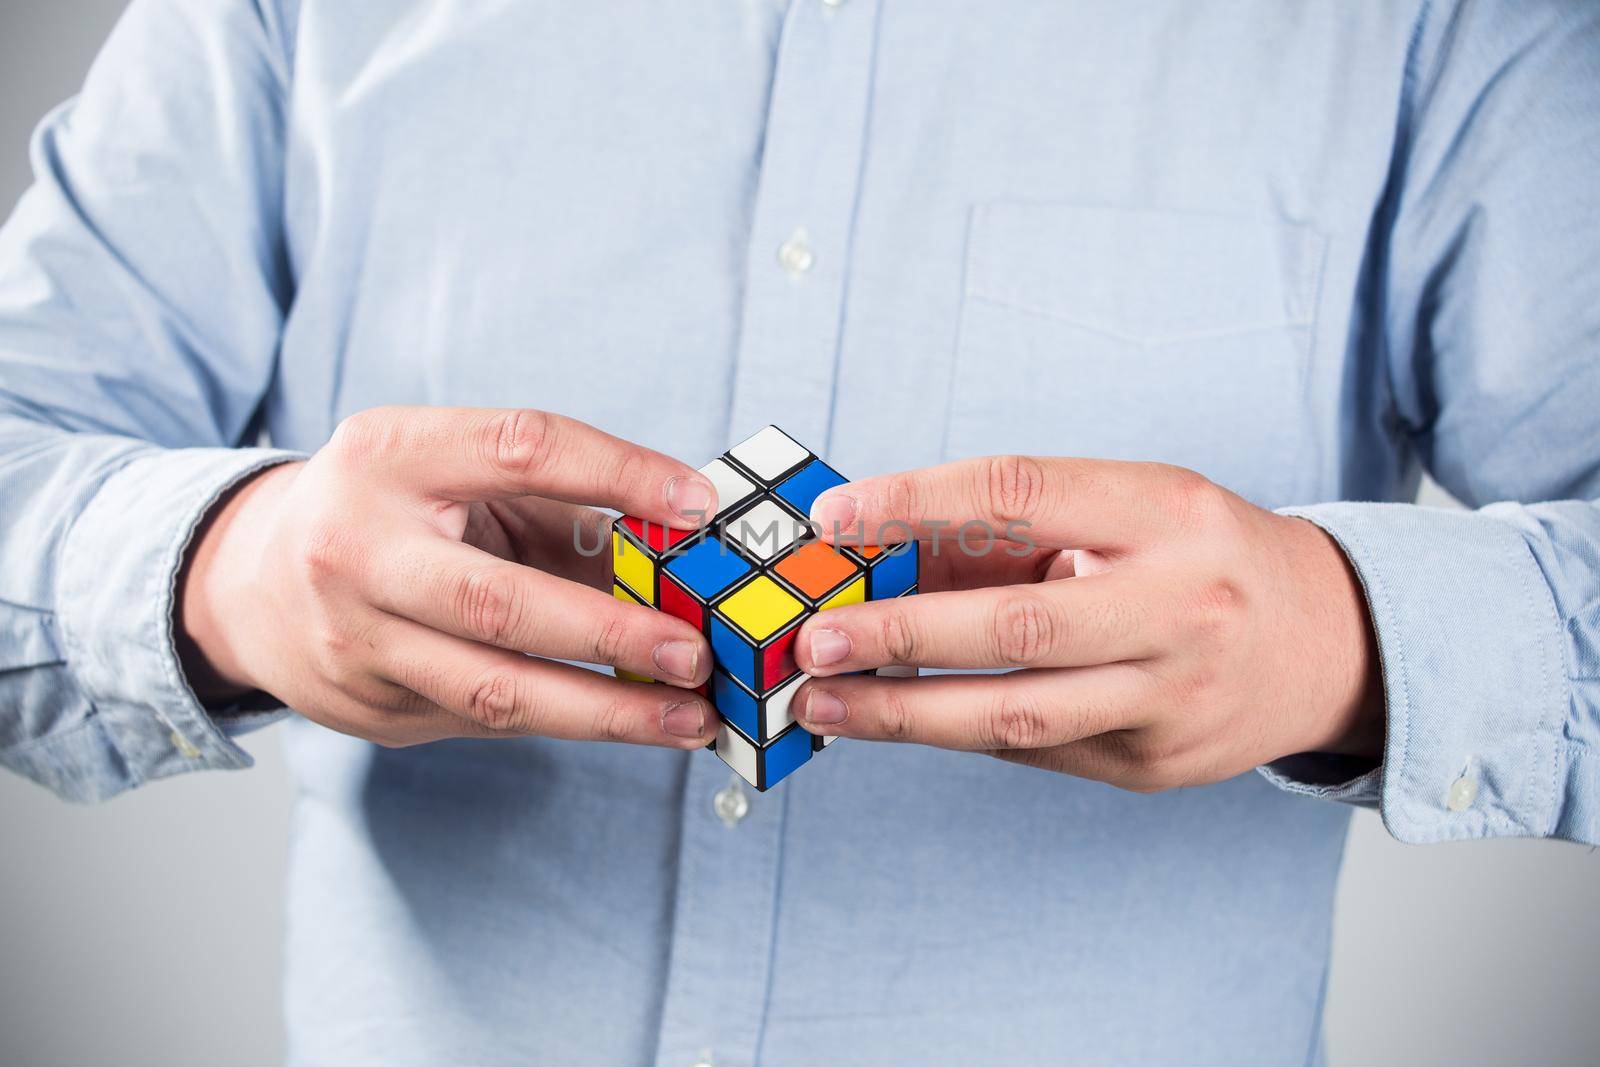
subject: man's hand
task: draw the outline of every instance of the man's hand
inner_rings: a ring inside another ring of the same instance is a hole
[[[1289,754],[1320,752],[1376,757],[1382,748],[1383,720],[1375,645],[1362,592],[1340,548],[1315,525],[1260,509],[1188,470],[1155,464],[1007,456],[974,460],[842,486],[820,497],[811,513],[827,539],[905,540],[907,526],[922,540],[925,562],[937,533],[939,561],[924,572],[946,575],[941,588],[982,585],[960,579],[967,566],[994,570],[993,563],[971,557],[986,541],[970,526],[962,548],[955,531],[972,519],[1054,551],[1044,556],[1001,541],[990,552],[1037,561],[1039,582],[948,591],[834,609],[807,621],[796,643],[799,664],[812,678],[797,700],[803,725],[814,732],[972,750],[1142,791],[1219,781]],[[833,676],[887,665],[1014,669],[1003,675],[937,676],[915,680]]]
[[[710,649],[693,626],[651,609],[622,603],[609,594],[610,550],[604,514],[581,505],[601,504],[680,528],[692,528],[715,509],[715,490],[701,474],[671,459],[566,418],[528,410],[386,408],[351,416],[309,461],[272,468],[244,485],[210,518],[188,562],[181,590],[181,646],[185,669],[202,695],[218,697],[261,689],[325,726],[393,747],[455,736],[543,735],[697,748],[710,740],[714,717],[707,702],[685,689],[622,682],[550,659],[606,663],[681,686],[697,686],[710,675]],[[586,551],[605,549],[587,560],[573,543],[576,522]]]

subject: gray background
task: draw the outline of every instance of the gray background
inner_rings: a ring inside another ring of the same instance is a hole
[[[248,773],[190,775],[93,808],[66,806],[31,784],[0,772],[0,1065],[7,1067],[94,1067],[101,1064],[256,1067],[282,1061],[279,1009],[284,842],[291,810],[286,772],[275,735],[270,730],[245,744],[260,762]],[[1593,850],[1548,842],[1504,841],[1408,848],[1388,839],[1374,815],[1360,812],[1354,821],[1340,890],[1326,1026],[1334,1065],[1539,1063],[1552,1066],[1600,1063],[1600,856]],[[39,115],[74,91],[122,0],[0,0],[0,212],[6,212],[27,183],[26,138]]]

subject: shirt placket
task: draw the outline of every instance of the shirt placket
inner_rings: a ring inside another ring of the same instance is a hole
[[[820,448],[828,441],[852,236],[867,122],[877,17],[877,0],[795,0],[788,13],[780,40],[746,265],[739,354],[730,409],[730,445],[768,423],[777,423],[796,439]]]
[[[851,242],[868,111],[878,8],[877,0],[794,0],[786,14],[779,43],[745,271],[740,342],[729,413],[730,444],[768,423],[777,423],[798,440],[825,443],[829,437]],[[682,804],[679,863],[668,971],[656,1061],[659,1067],[747,1067],[757,1062],[774,961],[774,936],[781,881],[786,801],[783,787],[760,795],[732,780],[726,767],[708,752],[691,758]]]

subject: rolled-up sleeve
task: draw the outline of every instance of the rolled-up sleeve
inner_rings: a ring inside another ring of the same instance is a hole
[[[254,436],[257,413],[271,375],[292,283],[280,231],[283,105],[289,74],[288,29],[268,4],[135,0],[94,65],[81,95],[49,115],[36,134],[32,153],[36,180],[0,233],[0,618],[0,763],[76,800],[98,800],[145,781],[192,769],[241,767],[251,762],[228,736],[261,720],[249,712],[214,718],[200,706],[182,675],[173,643],[174,589],[184,550],[208,507],[239,479],[292,453],[238,447]]]
[[[1381,768],[1344,779],[1323,759],[1299,756],[1262,769],[1271,781],[1292,791],[1378,807],[1389,830],[1403,841],[1424,842],[1495,836],[1551,836],[1600,844],[1600,259],[1600,11],[1574,3],[1453,4],[1419,36],[1385,218],[1379,306],[1391,407],[1386,420],[1438,481],[1473,511],[1375,503],[1338,503],[1286,510],[1319,524],[1343,547],[1363,585],[1381,656],[1388,732]]]

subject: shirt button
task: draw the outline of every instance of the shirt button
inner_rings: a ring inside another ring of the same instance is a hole
[[[798,229],[778,248],[778,261],[782,267],[792,275],[798,276],[808,271],[813,266],[815,258],[804,229]]]
[[[735,826],[745,818],[749,810],[749,801],[737,777],[733,777],[727,786],[716,793],[713,798],[713,809],[718,818],[727,826],[731,828]]]
[[[1454,812],[1462,812],[1472,806],[1475,801],[1479,788],[1478,783],[1474,778],[1464,775],[1459,777],[1451,784],[1447,796],[1447,807]]]

